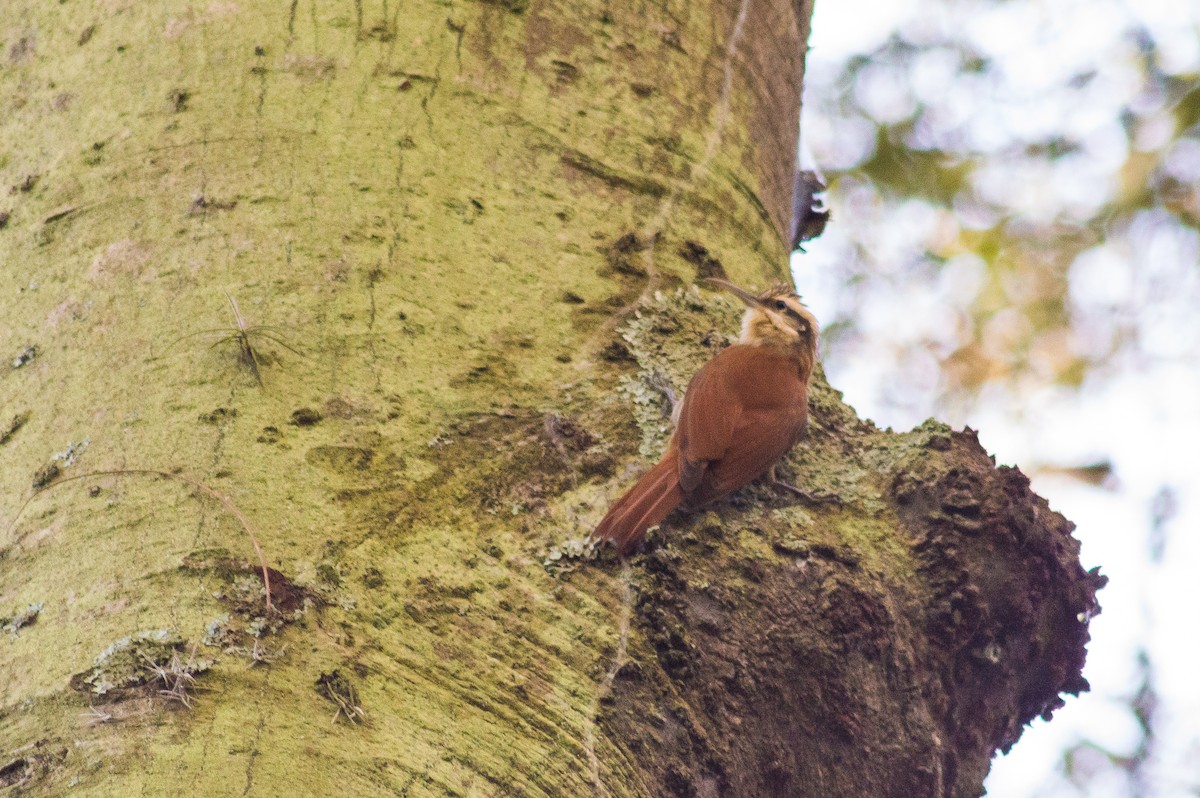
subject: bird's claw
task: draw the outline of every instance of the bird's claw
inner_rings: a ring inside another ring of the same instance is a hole
[[[817,493],[803,490],[794,485],[778,479],[774,479],[770,482],[774,487],[788,491],[797,496],[805,502],[811,505],[828,504],[834,504],[838,506],[842,506],[843,502],[840,496],[835,493]]]

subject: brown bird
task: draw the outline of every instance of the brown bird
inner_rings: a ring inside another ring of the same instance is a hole
[[[770,471],[774,483],[809,499],[815,498],[800,489],[774,479],[774,466],[802,436],[807,425],[808,385],[816,360],[819,328],[815,318],[790,289],[777,287],[756,296],[724,280],[712,278],[706,281],[727,288],[747,305],[739,341],[717,354],[694,375],[675,414],[676,427],[662,460],[613,505],[594,533],[597,538],[613,541],[622,555],[630,553],[641,541],[647,529],[661,522],[676,506],[698,507],[711,503]]]

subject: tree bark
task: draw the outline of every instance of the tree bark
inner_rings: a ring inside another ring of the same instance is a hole
[[[18,3],[6,16],[0,90],[0,300],[0,626],[0,789],[28,795],[697,796],[977,795],[993,750],[1013,744],[1023,724],[1077,691],[1098,576],[1082,571],[1071,529],[1013,469],[995,468],[972,435],[931,423],[901,435],[863,423],[821,379],[814,392],[812,434],[786,464],[800,485],[840,496],[841,504],[810,508],[758,485],[706,513],[675,515],[629,563],[593,550],[586,533],[662,445],[667,429],[648,379],[663,373],[677,388],[736,331],[736,308],[693,284],[716,273],[750,286],[786,276],[796,129],[810,4],[762,0],[665,4],[490,2]]]

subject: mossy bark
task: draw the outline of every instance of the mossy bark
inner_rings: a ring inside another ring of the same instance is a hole
[[[1024,722],[1085,685],[1078,676],[1097,579],[1080,570],[1068,523],[1046,509],[1015,471],[994,469],[972,436],[932,425],[898,436],[862,424],[822,382],[813,400],[814,433],[788,464],[798,481],[841,496],[842,505],[811,509],[755,487],[706,514],[675,516],[633,562],[542,560],[580,540],[661,442],[665,429],[643,377],[660,370],[680,386],[735,328],[736,308],[687,286],[713,272],[752,286],[783,276],[808,4],[776,2],[645,4],[518,2],[47,3],[17,0],[0,27],[0,497],[0,786],[31,795],[757,795],[974,795],[994,748],[1012,743]],[[252,535],[270,567],[272,608],[268,612]]]

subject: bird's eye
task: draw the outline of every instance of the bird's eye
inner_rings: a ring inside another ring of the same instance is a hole
[[[777,310],[783,311],[787,309],[786,303],[782,300],[777,300],[775,304]]]

